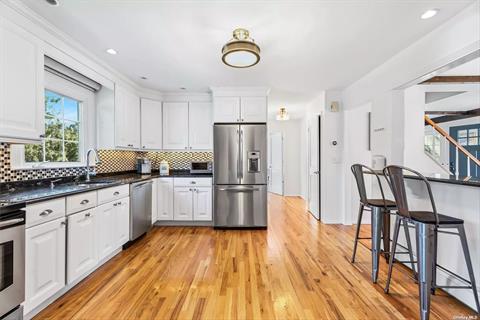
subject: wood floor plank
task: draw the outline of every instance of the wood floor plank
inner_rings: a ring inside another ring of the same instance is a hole
[[[324,225],[313,218],[306,210],[304,201],[297,197],[282,197],[270,194],[269,199],[269,230],[216,230],[206,227],[156,227],[143,238],[108,262],[40,313],[35,319],[245,319],[418,319],[418,289],[407,268],[396,265],[389,296],[383,293],[387,269],[387,263],[382,259],[378,285],[370,282],[371,257],[369,251],[359,245],[356,264],[349,263],[353,242],[354,226]],[[474,315],[473,311],[443,292],[439,292],[432,300],[432,319],[449,319],[461,315]],[[361,232],[367,236],[367,227]]]

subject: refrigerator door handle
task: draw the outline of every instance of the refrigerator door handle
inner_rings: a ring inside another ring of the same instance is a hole
[[[219,191],[225,191],[242,192],[247,192],[260,191],[260,189],[259,188],[243,186],[239,186],[237,187],[232,187],[218,188]]]
[[[240,135],[239,152],[239,169],[238,167],[240,174],[240,179],[243,179],[243,129],[240,129]]]

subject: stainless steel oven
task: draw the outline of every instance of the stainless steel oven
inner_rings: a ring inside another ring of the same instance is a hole
[[[4,205],[0,204],[0,297],[0,319],[9,314],[6,318],[10,317],[11,311],[15,309],[24,301],[25,295],[25,215],[24,204],[20,205]]]

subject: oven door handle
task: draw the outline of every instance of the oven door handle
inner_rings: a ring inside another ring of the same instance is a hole
[[[12,219],[4,221],[0,221],[0,227],[5,227],[16,224],[24,222],[25,219],[23,218],[15,218],[17,219]]]

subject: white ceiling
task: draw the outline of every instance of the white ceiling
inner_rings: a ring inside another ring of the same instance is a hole
[[[285,105],[293,116],[303,110],[305,104],[322,90],[344,88],[466,7],[474,0],[438,1],[431,0],[415,1],[396,0],[278,1],[228,1],[212,0],[208,1],[116,0],[60,0],[61,6],[52,7],[43,0],[21,0],[32,9],[88,48],[95,54],[142,86],[163,91],[178,91],[181,86],[195,92],[207,91],[209,86],[267,86],[271,88],[270,107],[272,112]],[[233,69],[222,64],[220,52],[223,44],[231,38],[231,31],[237,27],[246,27],[262,50],[260,63],[255,67],[243,70]],[[440,9],[439,14],[431,19],[422,21],[419,17],[425,10],[432,8]],[[111,56],[104,52],[108,47],[118,50],[118,55]],[[140,76],[146,76],[149,80],[141,80]]]

